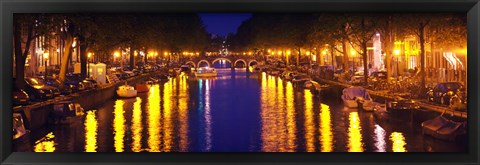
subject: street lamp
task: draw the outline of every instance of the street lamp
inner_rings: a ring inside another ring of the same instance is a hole
[[[399,75],[399,62],[398,58],[400,54],[400,50],[396,49],[395,48],[394,53],[396,57],[397,69],[397,78]]]
[[[47,62],[49,57],[49,53],[43,53],[44,63],[44,68],[45,76],[45,80],[47,80]]]

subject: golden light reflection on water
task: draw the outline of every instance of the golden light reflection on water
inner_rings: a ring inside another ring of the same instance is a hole
[[[386,144],[385,139],[386,133],[384,129],[377,124],[375,124],[374,134],[375,134],[374,138],[375,142],[374,145],[377,149],[376,152],[386,152]]]
[[[293,152],[295,151],[297,146],[295,140],[296,142],[296,125],[295,110],[293,96],[294,98],[293,89],[294,91],[293,86],[291,82],[287,82],[286,87],[286,98],[287,118],[287,122],[288,142],[288,147],[287,151],[289,152]]]
[[[143,127],[142,126],[142,111],[141,107],[142,99],[139,97],[137,97],[135,102],[133,106],[132,119],[132,127],[131,125],[132,133],[132,151],[134,152],[138,152],[142,151],[142,141],[141,143]]]
[[[291,152],[295,151],[296,147],[295,141],[296,137],[295,130],[295,111],[293,103],[293,89],[291,84],[288,81],[284,91],[284,83],[281,79],[271,76],[267,76],[262,72],[261,89],[261,113],[262,127],[261,131],[262,145],[262,151],[269,152],[279,151],[280,152]]]
[[[97,147],[97,137],[98,125],[96,117],[96,110],[91,110],[93,111],[87,111],[84,124],[85,128],[85,152],[98,152],[96,151]]]
[[[160,113],[160,92],[159,85],[155,84],[150,90],[148,94],[147,114],[148,122],[148,141],[149,151],[152,152],[159,152],[160,150],[160,122],[161,118]]]
[[[266,73],[263,73],[263,77],[261,81],[261,102],[262,134],[261,136],[262,140],[262,151],[267,152],[271,152],[276,151],[276,142],[278,142],[275,135],[276,135],[274,131],[276,122],[274,117],[271,114],[270,110],[275,109],[271,106],[276,103],[275,102],[273,97],[269,97],[269,93],[270,94],[277,91],[273,90],[272,87],[274,84],[273,78],[270,76],[266,76]]]
[[[315,133],[315,128],[313,116],[313,106],[312,95],[310,91],[311,90],[304,90],[305,108],[305,122],[304,126],[305,130],[305,135],[306,151],[309,152],[315,152],[315,143],[314,145],[315,139],[314,135]]]
[[[363,146],[361,130],[360,121],[359,117],[358,112],[350,112],[349,117],[349,122],[350,122],[348,130],[348,151],[351,152],[362,152],[364,151]]]
[[[173,134],[172,113],[172,89],[176,79],[171,79],[170,81],[165,83],[164,85],[163,96],[163,123],[162,121],[163,127],[163,135],[164,135],[162,140],[163,144],[163,148],[160,150],[163,152],[170,152],[172,148],[173,140]]]
[[[55,136],[52,131],[46,135],[46,136],[35,142],[34,151],[37,152],[54,152],[55,150],[55,141],[54,143]]]
[[[392,151],[395,152],[407,152],[406,147],[405,149],[406,144],[404,135],[402,133],[398,132],[394,132],[390,135],[390,139],[392,142]]]
[[[179,116],[178,114],[180,126],[179,127],[179,139],[180,137],[179,146],[179,151],[184,152],[188,151],[188,147],[189,143],[188,138],[188,132],[189,127],[188,122],[188,112],[189,92],[187,86],[187,81],[186,76],[182,74],[180,77],[179,100],[178,104],[179,112]]]
[[[321,152],[332,152],[333,150],[333,144],[334,140],[332,129],[331,116],[330,107],[329,106],[325,104],[321,104],[320,117],[320,136],[321,148]]]
[[[119,99],[120,100],[116,100],[114,107],[114,118],[113,122],[114,132],[114,147],[116,152],[123,152],[124,150],[124,145],[125,125],[124,108],[124,104],[125,102],[123,100]]]

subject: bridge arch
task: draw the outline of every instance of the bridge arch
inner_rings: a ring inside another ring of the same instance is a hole
[[[220,60],[224,60],[229,61],[230,65],[232,65],[232,61],[230,59],[226,58],[218,58],[214,59],[211,63],[212,65],[216,62]]]
[[[248,63],[243,59],[237,59],[234,63],[234,67],[236,67],[238,62],[243,62],[244,63],[246,68],[248,68],[247,64],[248,66]]]
[[[258,61],[254,60],[250,60],[248,63],[249,68],[253,62],[257,64],[258,66]]]
[[[196,68],[196,66],[195,62],[191,61],[188,61],[184,64],[189,64],[193,65],[194,68]]]
[[[201,60],[197,63],[197,67],[199,67],[202,65],[199,65],[203,62],[207,63],[207,66],[210,67],[211,66],[209,62],[210,61],[205,60]]]

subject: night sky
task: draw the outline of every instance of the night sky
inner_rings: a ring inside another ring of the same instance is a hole
[[[199,14],[203,21],[206,27],[207,31],[213,34],[219,35],[221,36],[225,36],[229,33],[235,33],[237,29],[241,24],[243,21],[251,17],[253,15],[249,13],[199,13]]]

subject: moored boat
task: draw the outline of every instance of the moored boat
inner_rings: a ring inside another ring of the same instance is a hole
[[[202,67],[204,68],[200,68],[195,72],[195,76],[198,77],[216,77],[217,75],[216,70],[214,68]]]
[[[138,93],[148,92],[150,88],[150,87],[149,83],[138,83],[135,85],[135,89],[137,90],[137,94]]]
[[[134,87],[129,85],[125,83],[125,85],[119,86],[116,92],[119,97],[128,98],[134,97],[137,96],[137,90],[134,89]]]
[[[13,133],[12,131],[13,140],[15,140],[23,136],[29,132],[25,127],[22,115],[19,113],[13,113]]]
[[[81,118],[84,114],[84,110],[81,106],[81,105],[77,103],[73,103],[72,101],[60,101],[62,102],[55,103],[53,106],[52,116],[51,120],[52,119],[51,123],[54,124],[70,124],[74,122],[77,119]]]
[[[365,88],[355,86],[353,87],[346,88],[343,90],[343,94],[341,97],[345,106],[349,108],[355,108],[359,107],[359,102],[361,105],[365,105],[365,109],[366,107],[369,111],[370,109],[370,105],[372,104],[368,103],[373,101]]]
[[[435,138],[445,140],[454,141],[460,137],[465,136],[466,134],[466,121],[464,122],[457,122],[446,118],[442,115],[439,115],[439,116],[433,119],[422,122],[421,127],[422,125],[422,133],[425,135],[429,135]]]

